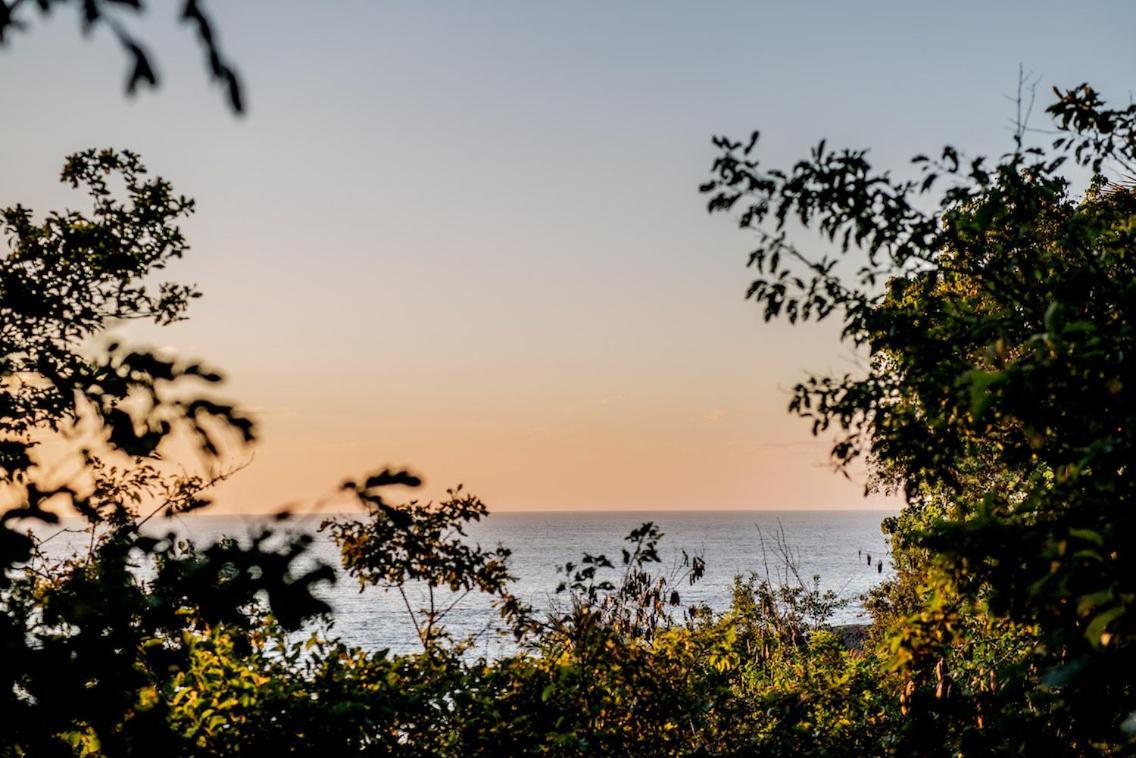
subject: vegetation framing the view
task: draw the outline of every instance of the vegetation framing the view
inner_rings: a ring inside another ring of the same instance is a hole
[[[718,154],[703,190],[711,212],[727,214],[756,239],[749,296],[768,320],[833,320],[866,361],[858,373],[809,377],[795,387],[789,408],[829,438],[836,467],[866,463],[874,489],[903,494],[903,511],[883,524],[896,573],[864,599],[872,622],[859,636],[832,624],[842,599],[801,574],[784,534],[773,536],[774,568],[736,579],[724,613],[683,601],[706,567],[701,555],[662,566],[659,528],[650,522],[629,533],[619,557],[589,553],[564,566],[554,609],[540,613],[514,594],[508,546],[481,547],[465,531],[489,512],[483,501],[457,486],[441,502],[401,501],[388,493],[422,483],[412,472],[387,469],[341,484],[366,518],[329,520],[322,528],[340,549],[343,576],[401,595],[421,646],[413,655],[357,649],[334,637],[334,612],[316,591],[338,574],[310,556],[311,536],[289,531],[287,514],[247,538],[197,545],[161,528],[162,518],[204,509],[233,452],[256,442],[252,417],[214,394],[222,376],[207,365],[108,342],[107,329],[130,319],[165,325],[186,318],[195,288],[161,279],[166,266],[189,250],[179,226],[195,208],[131,152],[96,148],[67,157],[60,179],[86,197],[86,210],[38,214],[18,204],[0,212],[6,247],[0,257],[0,474],[7,509],[0,516],[0,755],[470,755],[485,754],[788,755],[1129,754],[1136,743],[1133,384],[1136,373],[1136,106],[1115,109],[1086,85],[1054,92],[1051,135],[1040,139],[1022,123],[1002,157],[970,156],[952,146],[914,160],[910,179],[874,170],[863,151],[833,150],[824,143],[789,169],[765,168],[757,139],[716,138]],[[446,628],[447,615],[472,592],[491,598],[507,650],[492,658]],[[109,26],[132,58],[129,86],[157,82],[146,53],[115,19],[117,2],[82,3],[86,27]],[[184,9],[234,110],[242,108],[240,85],[197,2]],[[78,530],[87,547],[63,560],[52,556],[50,541]],[[172,445],[191,449],[203,474],[180,473],[166,459]],[[18,3],[0,3],[0,43],[17,28]],[[428,607],[414,608],[408,587],[426,588]],[[801,240],[819,234],[820,256]]]
[[[867,458],[876,487],[903,490],[908,505],[885,524],[898,572],[867,601],[874,619],[863,645],[849,644],[829,624],[836,599],[789,571],[737,580],[731,609],[720,614],[682,604],[681,588],[702,574],[698,556],[668,575],[657,573],[659,531],[649,524],[631,534],[621,560],[593,554],[565,567],[561,609],[541,616],[511,595],[507,548],[484,550],[463,540],[463,526],[487,513],[482,501],[457,489],[442,504],[390,504],[383,492],[420,483],[408,472],[385,471],[342,487],[370,512],[369,520],[328,523],[349,575],[392,589],[423,582],[449,600],[471,591],[492,594],[516,652],[489,661],[447,633],[442,603],[412,613],[423,649],[413,656],[359,651],[318,633],[302,644],[286,633],[329,611],[311,589],[334,576],[328,567],[297,568],[309,538],[271,536],[199,546],[141,530],[153,516],[203,508],[209,480],[165,471],[156,452],[174,434],[192,440],[206,461],[255,438],[253,426],[239,410],[191,389],[220,380],[212,369],[114,345],[93,358],[87,347],[115,319],[181,319],[195,292],[154,276],[187,246],[176,224],[194,207],[129,153],[90,151],[68,158],[61,178],[90,196],[91,210],[36,216],[19,205],[2,213],[9,248],[2,262],[5,373],[3,469],[13,506],[2,519],[5,752],[12,755],[279,752],[306,754],[534,752],[948,754],[1062,749],[1071,754],[1126,751],[1133,721],[1130,423],[1136,193],[1104,174],[1136,163],[1136,109],[1109,110],[1088,86],[1061,93],[1049,110],[1060,133],[1048,150],[1016,145],[997,162],[965,157],[953,148],[915,160],[920,176],[903,181],[873,172],[863,153],[818,149],[789,171],[763,169],[755,145],[724,140],[707,191],[712,211],[732,211],[759,239],[750,294],[769,318],[839,318],[846,338],[870,356],[862,375],[810,378],[797,387],[791,405],[820,434],[837,431],[836,464]],[[65,505],[81,513],[92,535],[88,551],[62,562],[49,559],[32,522],[56,523]],[[836,257],[810,258],[788,237],[790,223],[816,229],[835,246]],[[1068,165],[1089,169],[1089,188],[1076,195],[1060,171]],[[856,252],[864,256],[851,276],[839,260]],[[937,190],[938,209],[921,209]]]

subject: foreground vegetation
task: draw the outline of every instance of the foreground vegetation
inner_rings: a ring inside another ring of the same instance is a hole
[[[1060,93],[1050,109],[1058,135],[1047,149],[1026,147],[1024,127],[1009,154],[990,162],[946,148],[935,158],[917,157],[920,178],[903,182],[873,171],[864,153],[819,148],[789,171],[764,170],[755,157],[756,135],[745,144],[723,138],[707,192],[712,212],[730,212],[758,237],[750,295],[771,319],[840,319],[845,337],[869,358],[860,374],[811,378],[797,387],[791,408],[836,440],[832,453],[838,467],[866,459],[876,488],[903,492],[907,505],[885,525],[897,574],[866,599],[874,620],[863,646],[848,646],[829,625],[837,599],[786,569],[738,580],[725,614],[682,604],[682,589],[702,575],[700,557],[660,573],[657,530],[649,523],[631,534],[620,557],[589,555],[565,567],[558,609],[539,615],[510,593],[509,550],[470,545],[462,530],[487,512],[479,500],[458,488],[437,504],[390,502],[387,492],[421,483],[409,472],[385,470],[342,487],[369,512],[367,520],[327,523],[351,578],[398,592],[425,585],[431,603],[412,614],[422,652],[398,656],[349,648],[320,631],[301,643],[291,633],[330,611],[312,592],[335,573],[307,559],[308,538],[266,531],[247,540],[196,546],[141,528],[154,519],[207,507],[206,492],[236,447],[256,440],[252,420],[206,391],[221,378],[211,368],[120,346],[92,347],[111,324],[131,318],[167,323],[183,318],[195,291],[157,278],[187,248],[177,225],[194,207],[128,153],[88,151],[68,159],[62,180],[89,193],[91,210],[36,217],[20,206],[2,211],[9,248],[0,261],[0,467],[10,508],[0,518],[0,705],[5,715],[0,752],[6,755],[448,754],[839,754],[1126,753],[1136,732],[1132,606],[1134,601],[1133,416],[1136,191],[1106,178],[1136,173],[1136,108],[1109,109],[1088,86]],[[445,630],[451,602],[470,592],[491,594],[516,652],[488,661]],[[48,558],[44,528],[70,507],[87,520],[88,549],[63,562]],[[203,464],[200,477],[172,472],[159,454],[174,442],[192,445]],[[830,256],[811,256],[789,239],[788,228],[817,230]],[[1065,172],[1089,177],[1086,191],[1074,193]]]

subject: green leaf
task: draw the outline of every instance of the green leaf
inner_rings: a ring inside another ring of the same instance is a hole
[[[1097,615],[1088,625],[1085,632],[1085,636],[1094,647],[1099,647],[1102,643],[1101,639],[1107,628],[1110,623],[1125,613],[1125,608],[1122,606],[1116,606]]]
[[[1082,528],[1070,528],[1069,531],[1070,536],[1086,541],[1091,542],[1098,546],[1103,545],[1104,540],[1102,536],[1099,532],[1090,529]]]
[[[1059,334],[1062,330],[1063,322],[1063,310],[1060,303],[1054,301],[1048,307],[1044,315],[1044,323],[1047,333],[1054,335]]]
[[[1111,590],[1104,590],[1084,596],[1078,601],[1077,608],[1077,614],[1082,615],[1088,611],[1112,600],[1114,595]]]
[[[1007,376],[1006,372],[998,371],[990,371],[974,370],[966,373],[963,378],[969,383],[971,410],[972,417],[977,421],[983,416],[992,398],[991,390],[1006,380]]]

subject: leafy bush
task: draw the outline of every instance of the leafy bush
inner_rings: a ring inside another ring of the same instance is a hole
[[[906,513],[890,525],[902,583],[878,598],[888,617],[894,665],[908,677],[900,693],[911,717],[907,730],[917,750],[1064,749],[1073,754],[1121,748],[1136,711],[1131,623],[1133,459],[1133,295],[1136,291],[1136,191],[1106,173],[1136,174],[1136,107],[1110,110],[1088,85],[1058,94],[1050,109],[1057,135],[1047,148],[1027,146],[1023,123],[1011,151],[994,162],[947,147],[935,158],[917,156],[921,178],[902,181],[872,169],[864,151],[830,151],[823,143],[789,171],[765,170],[754,156],[757,134],[746,144],[722,138],[713,180],[705,185],[712,211],[737,211],[741,226],[757,233],[758,245],[750,260],[759,274],[749,291],[768,318],[841,319],[844,337],[869,358],[863,374],[811,378],[796,387],[791,409],[812,421],[814,433],[837,433],[831,454],[839,467],[867,457],[877,485],[905,493]],[[835,253],[811,257],[787,238],[790,221],[816,230]],[[1079,196],[1064,172],[1071,167],[1092,177]],[[852,276],[841,258],[859,254]]]

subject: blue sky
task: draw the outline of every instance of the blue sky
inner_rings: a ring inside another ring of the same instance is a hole
[[[424,470],[433,491],[462,480],[498,508],[691,508],[860,507],[879,503],[825,468],[825,448],[784,412],[786,389],[806,371],[846,370],[856,361],[826,327],[767,326],[744,301],[746,238],[724,218],[708,217],[697,191],[713,158],[710,136],[762,130],[763,160],[790,164],[822,137],[834,145],[869,148],[878,164],[903,171],[908,157],[949,142],[981,154],[1007,149],[1019,64],[1039,79],[1038,126],[1050,86],[1090,82],[1117,103],[1132,98],[1136,8],[1129,2],[1069,3],[539,3],[213,2],[209,6],[247,87],[248,116],[235,119],[205,77],[200,53],[168,3],[135,29],[152,44],[164,82],[160,91],[128,100],[120,93],[127,63],[106,33],[82,39],[74,18],[60,11],[0,51],[0,91],[5,99],[0,202],[45,209],[78,202],[54,181],[64,154],[88,146],[129,147],[200,204],[186,230],[194,250],[172,273],[206,292],[186,324],[126,336],[214,361],[230,374],[229,394],[260,413],[264,438],[252,465],[219,494],[229,510],[263,510],[330,491],[340,479],[390,462]]]

